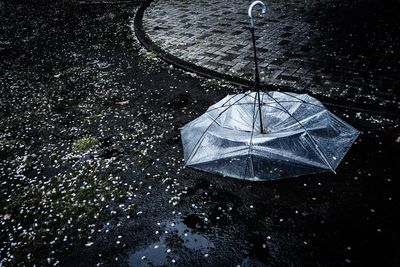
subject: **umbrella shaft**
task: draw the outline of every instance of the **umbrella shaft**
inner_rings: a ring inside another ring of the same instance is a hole
[[[262,117],[262,112],[261,107],[262,107],[261,103],[260,94],[260,82],[259,75],[257,58],[256,45],[255,38],[254,29],[252,26],[251,29],[252,37],[254,54],[255,70],[255,85],[257,93],[259,110],[260,123],[261,133],[265,133],[264,131]]]

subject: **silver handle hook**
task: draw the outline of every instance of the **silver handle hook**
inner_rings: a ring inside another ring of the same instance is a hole
[[[249,18],[250,28],[254,28],[254,21],[252,13],[253,9],[256,5],[261,5],[262,9],[262,14],[265,14],[267,10],[267,8],[265,4],[261,1],[254,1],[250,6],[248,10],[248,14]]]

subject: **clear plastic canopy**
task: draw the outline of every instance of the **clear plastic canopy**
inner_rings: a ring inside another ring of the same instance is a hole
[[[185,162],[187,166],[209,172],[240,179],[257,181],[261,180],[273,180],[328,171],[334,171],[359,134],[356,129],[331,113],[317,100],[306,94],[300,94],[280,92],[260,92],[261,110],[264,133],[261,134],[259,106],[256,92],[229,95],[210,107],[204,114],[182,127],[181,132]]]

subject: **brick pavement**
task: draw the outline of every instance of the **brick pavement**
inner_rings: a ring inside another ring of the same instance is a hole
[[[336,1],[319,1],[311,4],[306,1],[274,1],[266,1],[269,11],[262,17],[256,11],[256,33],[261,79],[265,83],[290,86],[296,90],[310,92],[327,96],[336,96],[363,102],[374,102],[379,105],[398,108],[399,69],[400,57],[400,39],[390,30],[396,30],[399,24],[391,25],[389,21],[380,21],[380,28],[372,29],[376,23],[372,20],[380,14],[368,14],[372,18],[368,25],[351,17],[357,2],[353,2],[345,6],[342,2],[340,10],[336,6]],[[200,0],[196,1],[178,0],[155,0],[144,12],[143,22],[144,31],[160,48],[181,59],[212,70],[246,79],[253,79],[253,62],[250,32],[248,26],[247,8],[252,1]],[[348,17],[339,21],[331,18],[346,11]],[[375,12],[368,9],[358,12]],[[364,33],[371,36],[358,36]]]

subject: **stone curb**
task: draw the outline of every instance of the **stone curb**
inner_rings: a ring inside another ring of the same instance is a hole
[[[147,9],[154,0],[145,0],[142,5],[138,9],[134,18],[134,28],[135,34],[141,44],[148,50],[153,52],[164,61],[174,66],[186,71],[197,74],[206,78],[217,79],[222,79],[232,84],[248,89],[254,88],[254,82],[243,79],[198,66],[190,62],[181,59],[165,51],[155,44],[149,37],[144,30],[143,25],[143,18],[145,10]],[[328,97],[321,95],[316,95],[309,92],[302,92],[286,85],[276,85],[261,83],[261,90],[276,91],[283,91],[297,93],[306,93],[320,100],[324,105],[334,107],[376,114],[384,115],[386,116],[400,118],[400,113],[398,109],[394,108],[385,108],[378,105],[359,103],[336,97]]]

